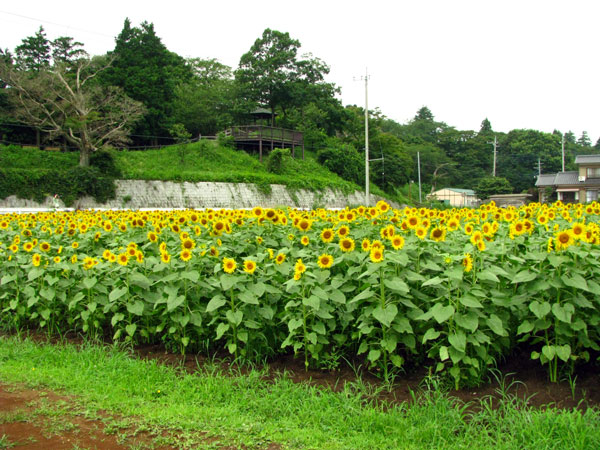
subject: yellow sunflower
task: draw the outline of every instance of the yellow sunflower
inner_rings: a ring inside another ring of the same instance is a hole
[[[328,254],[321,254],[318,258],[318,266],[322,269],[326,269],[332,266],[334,259],[332,255]]]
[[[224,258],[222,263],[223,269],[225,272],[230,274],[234,272],[237,266],[237,265],[234,259],[228,258]]]
[[[251,260],[245,260],[243,263],[243,271],[249,274],[253,274],[255,271],[257,267],[257,265],[255,261]]]
[[[340,249],[344,252],[350,252],[354,251],[355,247],[355,243],[353,239],[351,238],[344,238],[340,240],[339,245]]]
[[[384,253],[383,249],[379,248],[375,247],[377,248],[372,248],[369,255],[372,262],[377,263],[382,262],[384,258]]]
[[[327,228],[322,231],[320,235],[321,239],[324,243],[329,243],[333,241],[334,237],[334,233],[333,229],[329,228]]]

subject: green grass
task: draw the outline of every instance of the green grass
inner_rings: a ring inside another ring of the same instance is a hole
[[[216,142],[203,141],[183,146],[172,146],[161,149],[135,152],[115,152],[117,164],[126,179],[144,179],[197,182],[202,181],[255,183],[259,185],[272,184],[282,184],[292,188],[303,188],[315,190],[330,187],[340,189],[346,192],[356,190],[357,186],[340,178],[317,163],[312,156],[302,160],[298,158],[290,161],[283,174],[274,174],[267,171],[265,162],[261,163],[256,156],[251,155],[244,151],[218,146]]]
[[[313,156],[307,154],[306,160],[299,159],[299,151],[295,160],[290,159],[283,174],[274,174],[267,171],[266,164],[259,161],[257,156],[251,155],[244,151],[218,146],[217,142],[204,141],[180,146],[171,146],[156,150],[134,151],[114,151],[115,163],[125,179],[162,180],[167,181],[253,183],[262,191],[269,192],[269,184],[284,184],[292,190],[299,189],[319,190],[328,187],[348,193],[360,188],[356,185],[344,180],[317,163]],[[13,146],[0,146],[0,167],[6,168],[37,170],[42,169],[62,169],[78,166],[79,157],[77,152],[66,153]]]
[[[88,409],[105,409],[143,422],[150,429],[163,428],[175,430],[194,448],[211,448],[205,436],[214,436],[224,445],[264,448],[272,441],[290,449],[537,449],[600,449],[600,413],[592,407],[585,412],[530,409],[520,401],[506,397],[499,409],[493,410],[482,405],[478,413],[468,413],[465,406],[436,389],[426,391],[411,404],[389,407],[377,405],[366,392],[362,383],[347,384],[340,393],[292,382],[283,375],[271,382],[264,381],[264,372],[253,370],[243,376],[235,372],[224,374],[211,364],[194,375],[153,361],[139,360],[114,347],[37,344],[24,338],[0,337],[0,380],[11,383],[23,382],[32,387],[43,387],[77,395]],[[207,432],[202,438],[198,432]]]

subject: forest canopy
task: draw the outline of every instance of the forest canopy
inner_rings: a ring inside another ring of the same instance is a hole
[[[269,125],[303,131],[305,148],[322,164],[346,179],[361,184],[364,171],[365,114],[362,106],[341,104],[339,87],[327,80],[330,68],[326,62],[311,54],[302,52],[301,43],[287,32],[266,29],[240,58],[237,68],[224,65],[216,58],[185,58],[169,50],[164,44],[151,23],[143,22],[137,26],[125,19],[123,29],[115,39],[115,47],[106,54],[89,57],[82,44],[65,35],[50,41],[42,27],[13,50],[0,50],[0,144],[50,145],[81,152],[81,165],[87,165],[90,152],[110,146],[136,148],[155,147],[181,141],[181,136],[197,139],[203,136],[216,136],[228,127],[249,123],[252,111],[262,107],[270,112]],[[406,124],[398,123],[377,109],[369,111],[369,136],[371,159],[371,182],[391,193],[417,179],[417,155],[420,161],[421,180],[431,190],[447,187],[474,189],[494,175],[503,179],[503,191],[522,192],[531,189],[539,172],[549,173],[561,170],[563,139],[568,170],[573,168],[574,155],[600,152],[600,140],[593,145],[585,131],[578,137],[569,131],[548,133],[529,129],[517,129],[506,132],[494,131],[492,123],[484,116],[479,130],[460,130],[437,119],[428,106],[422,106]],[[496,144],[496,162],[494,166],[494,140]]]

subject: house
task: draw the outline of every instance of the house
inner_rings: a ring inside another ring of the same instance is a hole
[[[598,200],[598,193],[600,190],[600,154],[598,155],[576,155],[575,164],[578,165],[578,170],[539,175],[535,185],[538,189],[539,193],[539,201],[544,202],[551,199],[556,192],[556,199],[566,203],[584,203]]]
[[[449,188],[443,188],[432,193],[427,196],[427,200],[436,200],[455,207],[473,207],[479,205],[479,200],[474,191],[469,189]]]

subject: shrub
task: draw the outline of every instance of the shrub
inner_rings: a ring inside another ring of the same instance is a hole
[[[98,167],[83,167],[75,166],[65,170],[47,169],[30,170],[26,169],[0,169],[0,198],[4,199],[12,194],[21,198],[30,199],[41,202],[48,196],[58,194],[66,205],[70,207],[77,198],[88,195],[93,197],[96,201],[103,203],[110,199],[115,197],[115,188],[113,178],[102,175]]]
[[[289,165],[290,153],[289,149],[275,149],[271,151],[266,160],[266,167],[268,172],[280,175],[284,173],[286,169]]]
[[[116,167],[115,159],[111,151],[107,150],[100,150],[93,153],[90,158],[90,166],[98,168],[100,172],[103,176],[107,176],[116,178],[121,177],[121,171]]]
[[[318,152],[317,157],[319,163],[328,169],[346,180],[359,184],[363,181],[365,167],[364,162],[354,147],[350,145],[345,145],[338,147],[332,147],[324,149]]]

